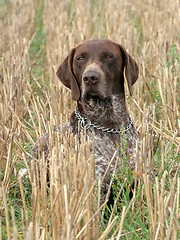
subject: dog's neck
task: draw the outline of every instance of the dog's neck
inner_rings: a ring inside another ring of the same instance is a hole
[[[125,125],[128,123],[129,117],[126,107],[124,95],[112,95],[111,97],[104,100],[96,98],[91,98],[87,100],[83,99],[79,100],[77,104],[77,109],[81,114],[81,115],[85,117],[93,123],[95,123],[105,127],[112,128],[119,128],[122,124]]]

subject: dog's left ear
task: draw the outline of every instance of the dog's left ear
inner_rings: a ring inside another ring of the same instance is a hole
[[[120,50],[122,55],[122,59],[124,64],[125,71],[125,75],[127,80],[129,92],[132,97],[132,85],[137,81],[139,73],[139,69],[137,64],[133,58],[129,55],[123,46],[119,45]]]
[[[73,48],[70,52],[69,54],[62,63],[59,67],[56,74],[57,74],[58,77],[63,84],[70,89],[71,89],[72,99],[76,101],[78,101],[80,97],[80,91],[77,80],[76,79],[74,75],[73,68],[73,60],[75,49]]]

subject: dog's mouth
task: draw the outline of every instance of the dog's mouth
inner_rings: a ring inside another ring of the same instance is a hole
[[[84,95],[83,99],[84,98],[86,102],[92,102],[92,100],[95,104],[108,103],[111,101],[111,97],[106,97],[92,90],[88,92]]]
[[[87,101],[92,99],[93,100],[104,100],[104,97],[100,94],[92,90],[90,91],[89,91],[85,94],[84,99],[88,100]]]
[[[93,97],[97,97],[101,98],[103,97],[99,96],[100,95],[96,92],[92,90],[88,92],[87,95],[89,98]]]

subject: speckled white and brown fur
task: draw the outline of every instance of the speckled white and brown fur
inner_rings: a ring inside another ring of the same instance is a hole
[[[125,149],[127,156],[127,165],[130,169],[134,169],[136,164],[136,141],[138,141],[138,136],[136,132],[135,128],[133,124],[131,124],[130,128],[127,132],[121,133],[113,133],[103,132],[100,130],[94,128],[87,130],[87,134],[90,138],[91,144],[92,142],[91,148],[95,158],[95,170],[97,178],[102,178],[104,175],[111,160],[115,154],[114,160],[111,163],[104,179],[103,185],[103,192],[106,192],[110,181],[110,177],[114,170],[116,164],[117,169],[121,166],[122,162],[121,155],[121,148],[124,142],[127,142],[126,149]],[[78,102],[77,108],[81,115],[87,118],[93,123],[100,126],[105,126],[111,128],[119,129],[119,128],[123,130],[125,126],[127,126],[129,119],[129,115],[126,109],[125,102],[123,96],[119,95],[112,95],[108,101],[101,101],[97,102],[92,99],[87,103],[82,102]],[[73,133],[78,134],[79,129],[78,126],[78,120],[74,112],[72,112],[70,124]]]

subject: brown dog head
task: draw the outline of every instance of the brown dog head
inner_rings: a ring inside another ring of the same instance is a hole
[[[77,101],[81,98],[99,97],[101,99],[105,99],[109,97],[113,94],[117,94],[124,93],[124,71],[127,81],[130,94],[132,96],[132,86],[136,81],[138,77],[138,66],[134,60],[121,45],[115,43],[109,40],[101,39],[91,40],[83,43],[79,45],[75,48],[71,50],[69,54],[63,62],[58,68],[57,75],[64,85],[70,89],[72,94],[72,98]]]

